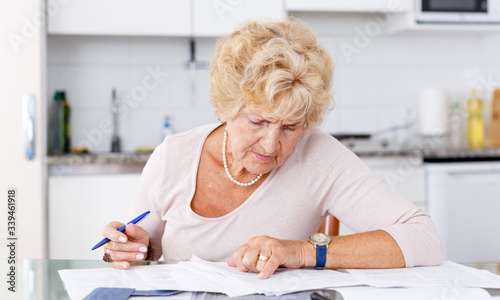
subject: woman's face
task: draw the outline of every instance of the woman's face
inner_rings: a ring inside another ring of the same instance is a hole
[[[233,160],[232,165],[237,163],[253,174],[265,174],[271,171],[273,168],[281,166],[292,151],[304,131],[304,124],[305,120],[278,120],[266,118],[262,116],[261,111],[251,109],[247,107],[240,112],[235,118],[227,122],[228,132],[228,152],[231,153]]]

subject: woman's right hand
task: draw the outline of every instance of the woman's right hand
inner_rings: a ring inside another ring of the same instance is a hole
[[[146,258],[149,244],[149,237],[147,232],[142,227],[132,224],[128,224],[124,232],[123,233],[117,230],[125,224],[116,221],[110,223],[103,228],[103,235],[111,241],[103,246],[105,251],[109,248],[111,259],[111,266],[118,269],[128,269],[130,266],[130,262],[134,262],[143,260]]]

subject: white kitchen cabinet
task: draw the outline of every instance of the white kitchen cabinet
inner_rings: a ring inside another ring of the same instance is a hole
[[[444,259],[459,262],[475,263],[496,261],[500,260],[500,241],[497,237],[500,232],[500,218],[498,217],[500,209],[500,161],[482,161],[481,162],[425,163],[427,178],[427,189],[429,213],[435,222],[437,230],[443,243],[444,251]]]
[[[214,37],[229,34],[234,31],[235,27],[240,23],[248,19],[253,19],[260,20],[264,19],[281,20],[285,19],[286,14],[282,0],[254,0],[250,1],[236,0],[217,0],[213,1],[199,0],[194,0],[193,5],[193,36],[199,36]]]
[[[413,9],[413,0],[352,0],[348,1],[338,0],[285,0],[285,9],[288,11],[308,11],[341,12],[398,12],[409,11]]]
[[[102,227],[111,221],[128,222],[128,213],[138,192],[140,174],[120,174],[118,175],[84,175],[50,176],[48,184],[48,202],[49,210],[48,215],[49,225],[49,259],[102,259],[102,249],[91,251],[92,247],[102,239]]]
[[[168,36],[189,36],[191,32],[191,1],[163,0],[75,0],[68,1],[53,0],[48,0],[48,34],[98,35],[145,35]]]

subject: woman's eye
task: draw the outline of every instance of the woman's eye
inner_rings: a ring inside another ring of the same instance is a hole
[[[263,121],[257,120],[255,120],[249,119],[251,123],[255,125],[259,125],[263,124]]]
[[[284,129],[290,131],[295,131],[296,129],[296,125],[286,125],[285,124]]]

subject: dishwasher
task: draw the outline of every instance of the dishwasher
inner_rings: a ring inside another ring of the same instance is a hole
[[[428,212],[436,225],[444,246],[444,259],[464,263],[495,262],[500,261],[500,161],[424,163],[426,173],[426,201]]]

